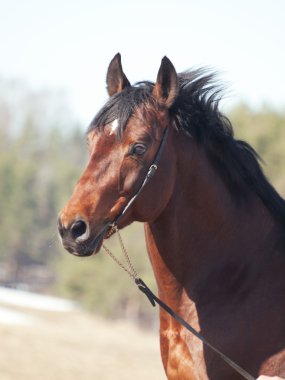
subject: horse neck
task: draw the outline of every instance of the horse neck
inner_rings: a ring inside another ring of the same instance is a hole
[[[195,290],[203,282],[211,286],[208,279],[213,278],[214,282],[227,271],[229,266],[238,270],[240,266],[248,265],[258,270],[258,265],[262,265],[262,256],[266,255],[270,249],[275,222],[258,197],[254,194],[249,195],[246,201],[237,202],[230,193],[224,182],[216,171],[211,165],[204,151],[192,143],[191,149],[181,149],[177,159],[177,167],[175,187],[170,200],[164,210],[156,220],[145,225],[146,239],[150,258],[157,282],[160,295],[165,297],[173,307],[172,299],[179,303],[179,293],[182,297],[183,289],[187,289],[187,294],[195,294]]]

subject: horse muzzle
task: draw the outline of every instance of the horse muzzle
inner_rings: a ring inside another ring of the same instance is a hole
[[[64,248],[70,253],[74,254],[75,256],[86,257],[98,253],[102,245],[104,238],[109,227],[109,223],[104,225],[97,233],[93,234],[90,233],[90,227],[88,223],[83,219],[78,219],[74,221],[67,226],[64,226],[59,217],[58,222],[58,231]]]

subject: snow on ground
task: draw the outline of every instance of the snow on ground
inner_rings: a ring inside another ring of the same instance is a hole
[[[29,325],[33,324],[38,321],[37,320],[37,319],[22,312],[10,310],[10,309],[2,307],[0,307],[0,324],[17,325]]]
[[[63,312],[67,312],[71,311],[75,309],[75,304],[71,301],[55,297],[37,294],[21,290],[0,287],[0,303],[13,306],[29,308],[40,310],[53,311]]]
[[[19,325],[29,325],[39,321],[39,318],[29,315],[23,311],[14,310],[13,307],[28,309],[58,312],[69,312],[75,310],[76,308],[75,304],[71,301],[59,298],[37,294],[22,290],[0,287],[0,324]]]

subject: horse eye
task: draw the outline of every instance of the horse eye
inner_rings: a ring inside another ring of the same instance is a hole
[[[131,149],[131,154],[140,156],[144,154],[145,153],[147,149],[146,146],[140,143],[136,143],[138,144],[134,144]]]

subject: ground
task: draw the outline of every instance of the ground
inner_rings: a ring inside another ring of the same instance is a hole
[[[111,380],[134,380],[165,380],[159,353],[158,334],[143,331],[125,322],[108,322],[78,309],[62,311],[35,309],[26,306],[8,305],[2,301],[0,296],[0,380],[94,380],[98,379]]]

